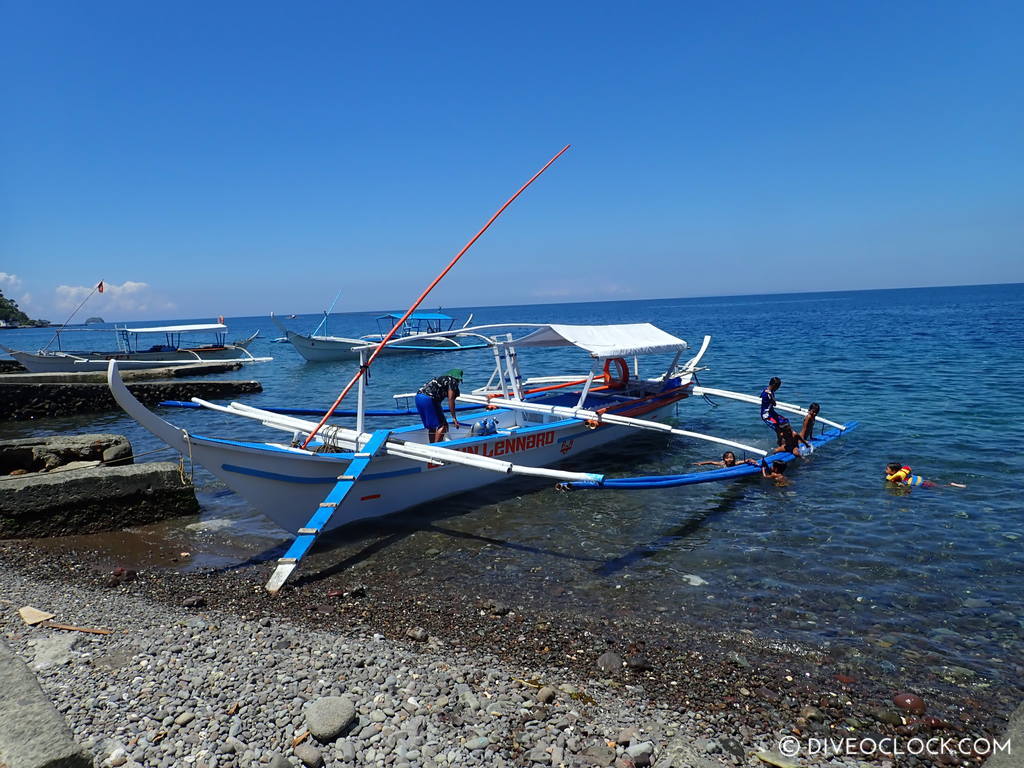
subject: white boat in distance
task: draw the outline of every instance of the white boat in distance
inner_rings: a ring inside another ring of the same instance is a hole
[[[455,328],[455,318],[441,312],[414,312],[394,335],[385,348],[383,354],[415,354],[462,351],[486,348],[491,343],[487,338],[473,333],[466,328],[472,320],[472,314],[462,328]],[[360,349],[378,343],[403,316],[394,312],[376,317],[379,333],[354,338],[314,334],[304,335],[288,329],[272,312],[271,319],[284,334],[283,339],[289,341],[306,360],[313,362],[359,360]]]
[[[296,538],[266,587],[276,592],[321,533],[353,522],[383,516],[439,498],[483,487],[513,474],[545,478],[593,488],[606,482],[602,474],[561,471],[548,466],[644,430],[715,443],[755,456],[765,456],[766,450],[727,439],[675,428],[658,420],[670,415],[681,400],[702,392],[693,380],[711,339],[707,336],[697,354],[681,367],[678,363],[687,343],[648,323],[604,326],[534,325],[532,331],[514,342],[510,333],[489,337],[496,365],[486,385],[458,398],[463,403],[479,406],[479,412],[459,415],[463,425],[447,442],[430,444],[428,431],[420,424],[370,430],[365,427],[364,379],[359,380],[355,429],[326,425],[318,430],[315,422],[237,403],[223,406],[193,398],[194,403],[284,432],[287,436],[276,441],[245,441],[205,436],[176,427],[142,406],[121,382],[115,362],[109,366],[108,381],[116,401],[146,429],[210,471],[260,511]],[[590,354],[591,368],[587,374],[546,376],[522,381],[517,348],[574,346]],[[640,378],[640,356],[665,355],[657,376]],[[689,474],[691,483],[728,478],[716,471]],[[717,396],[749,401],[749,395],[714,389]],[[477,333],[510,326],[481,326],[470,330]],[[797,407],[779,403],[777,409],[804,412]]]
[[[121,368],[134,370],[178,366],[211,361],[235,361],[243,363],[265,362],[273,359],[269,357],[256,358],[246,349],[259,333],[229,344],[226,340],[227,326],[221,323],[181,325],[133,328],[95,329],[90,328],[58,329],[55,333],[57,349],[44,349],[34,353],[16,350],[0,345],[12,357],[32,373],[57,373],[107,370],[110,360],[116,360]],[[115,334],[118,347],[117,351],[98,351],[83,349],[66,350],[62,348],[62,335],[108,333],[112,330]],[[213,334],[213,340],[208,343],[188,341],[187,334]],[[143,340],[146,334],[162,334],[164,343],[147,344]]]

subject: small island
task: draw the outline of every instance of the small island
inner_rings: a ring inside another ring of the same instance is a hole
[[[86,319],[85,324],[102,324],[106,322],[102,317],[94,316],[95,317],[90,317]]]

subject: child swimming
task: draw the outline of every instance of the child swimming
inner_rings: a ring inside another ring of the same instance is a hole
[[[913,474],[911,467],[907,465],[902,465],[897,462],[891,462],[886,465],[884,474],[886,482],[894,483],[899,486],[908,487],[937,487],[938,484],[923,478],[922,476]],[[966,484],[951,482],[944,484],[953,487],[962,488],[966,488]]]
[[[761,462],[762,474],[763,477],[773,480],[776,486],[784,486],[788,485],[788,480],[785,476],[785,472],[786,466],[784,462],[780,461],[774,461],[769,465],[763,458]]]
[[[736,466],[739,464],[757,464],[753,459],[746,459],[742,462],[738,462],[734,452],[732,451],[727,451],[722,454],[722,461],[710,460],[702,461],[698,462],[694,462],[693,466],[701,466],[708,465],[727,468]]]

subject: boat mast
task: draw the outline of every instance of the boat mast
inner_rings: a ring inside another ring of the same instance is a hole
[[[305,449],[317,433],[324,425],[352,388],[362,377],[397,331],[420,305],[427,296],[512,202],[562,155],[569,149],[570,145],[566,145],[554,156],[512,196],[507,200],[487,222],[456,255],[435,279],[427,287],[399,320],[377,345],[367,361],[361,365],[354,376],[316,426],[310,433],[301,447]]]

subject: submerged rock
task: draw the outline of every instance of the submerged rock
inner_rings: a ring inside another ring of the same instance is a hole
[[[896,695],[893,699],[894,704],[901,709],[915,715],[923,715],[926,710],[926,705],[923,699],[913,694],[904,692]]]

